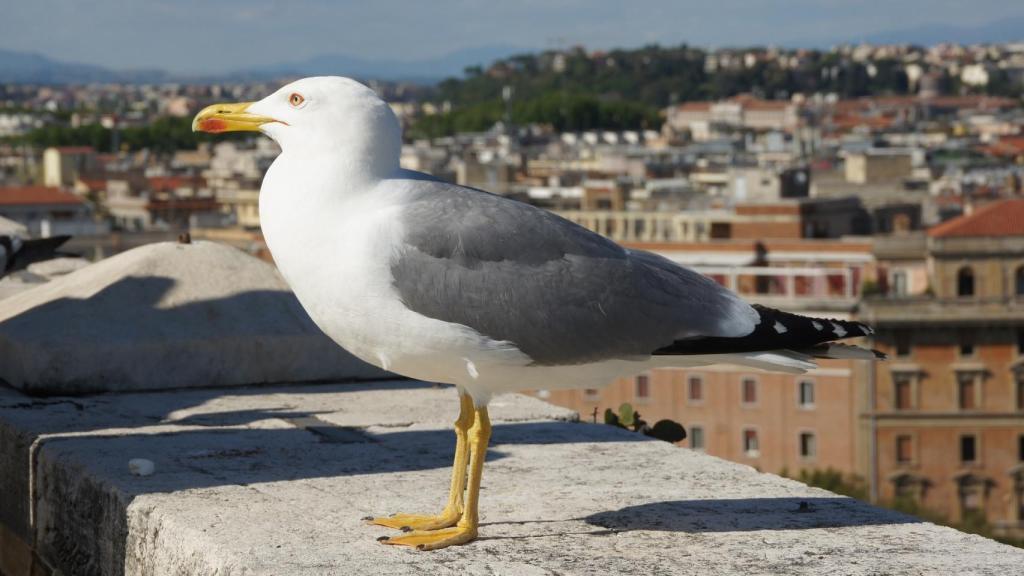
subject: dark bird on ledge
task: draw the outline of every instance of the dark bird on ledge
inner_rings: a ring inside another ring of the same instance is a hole
[[[69,255],[59,252],[59,248],[72,237],[66,235],[55,236],[46,238],[25,240],[15,235],[0,235],[0,277],[25,269],[31,264]]]

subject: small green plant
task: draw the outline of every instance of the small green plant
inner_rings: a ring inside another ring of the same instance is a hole
[[[811,470],[801,469],[798,478],[803,483],[857,499],[864,500],[868,499],[868,491],[864,479],[852,474],[846,475],[835,469],[830,467],[823,470],[819,469]]]
[[[862,296],[866,297],[882,295],[883,291],[881,286],[876,280],[865,280],[861,286],[861,292]]]
[[[686,438],[685,428],[680,424],[674,421],[666,419],[660,420],[651,427],[629,403],[622,403],[617,413],[610,408],[605,410],[604,417],[604,423],[643,434],[661,440],[672,443],[676,443]]]

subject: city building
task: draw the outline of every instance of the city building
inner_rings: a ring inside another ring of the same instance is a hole
[[[71,193],[56,188],[36,186],[0,187],[0,215],[23,225],[31,236],[46,237],[57,235],[81,235],[85,236],[102,234],[109,231],[109,224],[96,220],[91,206],[81,198]]]
[[[1024,534],[1024,199],[998,201],[932,228],[924,236],[909,236],[879,243],[879,278],[888,279],[878,294],[865,298],[859,317],[875,328],[874,345],[890,356],[890,361],[860,367],[859,469],[863,470],[875,499],[885,501],[907,499],[958,522],[982,516],[999,532],[1019,537]]]
[[[845,158],[845,177],[847,182],[858,184],[872,184],[880,182],[898,182],[911,177],[913,168],[913,155],[907,149],[871,149],[863,152],[850,154]]]
[[[799,105],[793,102],[764,100],[748,95],[742,95],[716,102],[688,102],[666,109],[666,130],[676,133],[686,133],[693,139],[699,141],[711,139],[723,129],[736,129],[794,131],[799,124]]]
[[[55,147],[47,148],[43,153],[43,184],[48,187],[71,188],[80,175],[97,169],[96,152],[92,147],[82,146],[72,146],[68,147]]]

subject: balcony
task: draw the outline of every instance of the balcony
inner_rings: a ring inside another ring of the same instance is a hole
[[[746,223],[773,224],[799,224],[797,216],[785,214],[768,214],[746,215],[724,210],[711,210],[691,212],[629,211],[603,210],[554,210],[556,214],[618,242],[701,242],[713,239],[729,238],[732,234],[733,225]]]
[[[712,278],[722,285],[738,293],[750,301],[772,307],[790,310],[808,310],[851,311],[856,305],[861,296],[860,275],[859,269],[847,267],[843,268],[814,267],[694,266],[695,270]]]

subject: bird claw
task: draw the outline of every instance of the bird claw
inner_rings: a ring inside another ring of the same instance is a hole
[[[437,530],[419,531],[413,531],[400,536],[386,537],[377,540],[388,545],[408,546],[423,551],[434,550],[456,545],[465,544],[477,538],[477,532],[476,528],[465,526],[455,526]]]
[[[400,530],[404,532],[434,530],[454,526],[459,520],[462,512],[446,510],[435,516],[424,515],[396,514],[385,517],[368,517],[363,519],[369,523]]]

